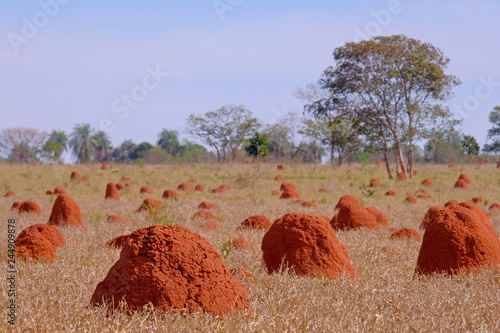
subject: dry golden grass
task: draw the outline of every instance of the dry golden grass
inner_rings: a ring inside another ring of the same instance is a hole
[[[451,199],[464,201],[480,195],[491,203],[500,201],[500,172],[492,164],[476,170],[474,166],[464,166],[453,169],[444,166],[418,165],[418,176],[405,182],[388,181],[382,166],[368,165],[353,165],[344,167],[291,165],[284,171],[277,171],[275,165],[262,165],[260,177],[254,189],[255,165],[235,165],[228,168],[220,165],[152,166],[139,167],[118,165],[107,171],[100,171],[100,165],[72,166],[29,166],[0,165],[1,195],[11,189],[17,196],[7,198],[1,197],[0,230],[1,247],[0,258],[4,268],[0,271],[2,307],[4,314],[7,295],[5,288],[7,255],[7,219],[16,218],[17,233],[28,226],[48,221],[53,200],[45,191],[63,185],[80,205],[86,225],[86,230],[59,227],[68,244],[57,251],[58,261],[51,263],[17,262],[17,326],[13,328],[3,319],[0,323],[0,331],[58,332],[63,331],[108,332],[291,332],[300,331],[323,332],[462,332],[469,331],[498,332],[500,328],[500,270],[487,270],[465,277],[449,278],[437,276],[412,279],[420,244],[414,241],[390,240],[389,229],[337,232],[338,237],[345,245],[360,277],[359,282],[347,279],[321,280],[285,274],[268,275],[264,267],[260,250],[232,251],[224,260],[228,268],[244,268],[252,274],[251,278],[237,275],[249,292],[255,314],[220,318],[201,313],[190,315],[165,313],[148,308],[128,316],[126,310],[107,316],[105,309],[89,307],[90,298],[96,287],[119,257],[119,251],[104,246],[107,240],[152,224],[169,222],[184,226],[206,238],[219,251],[228,240],[242,236],[250,239],[260,246],[264,231],[235,230],[247,216],[261,214],[272,220],[294,211],[332,217],[337,199],[346,194],[354,195],[366,206],[375,206],[385,213],[392,227],[417,229],[428,207],[442,204]],[[167,215],[151,219],[144,213],[136,212],[145,196],[138,193],[143,184],[156,190],[153,198],[160,199],[164,189],[172,188],[192,178],[207,188],[205,192],[180,192],[180,201],[167,201]],[[302,198],[316,202],[319,208],[305,208],[292,201],[280,200],[270,193],[281,184],[273,180],[278,173],[296,185]],[[223,230],[210,230],[202,227],[203,220],[191,218],[202,200],[214,203],[217,207],[212,213],[222,218]],[[131,177],[133,189],[120,192],[121,200],[103,200],[107,182],[120,182],[122,176]],[[20,215],[9,210],[13,201],[34,200],[42,209],[42,216]],[[424,178],[431,178],[435,186],[427,190],[432,198],[418,201],[415,205],[404,204],[405,192],[415,194]],[[466,191],[452,188],[460,173],[466,173],[473,182]],[[359,189],[374,177],[381,179],[383,184],[370,196]],[[107,223],[106,219],[111,213],[130,217],[134,222],[120,225]],[[69,178],[73,169],[90,178],[91,185]],[[226,193],[212,194],[209,189],[224,183],[234,188]],[[489,217],[493,225],[500,232],[500,213]],[[397,190],[398,196],[388,198],[383,194],[390,189]],[[247,177],[250,181],[236,181],[240,177]],[[330,192],[317,192],[324,187]]]

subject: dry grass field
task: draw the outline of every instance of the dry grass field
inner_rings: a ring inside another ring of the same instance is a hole
[[[287,170],[278,171],[275,164],[263,164],[256,182],[256,165],[178,165],[154,166],[116,165],[108,170],[100,170],[100,165],[4,165],[0,166],[0,220],[1,296],[2,312],[6,313],[7,219],[15,218],[17,233],[30,225],[47,222],[54,198],[44,192],[63,185],[81,207],[86,226],[84,230],[74,228],[58,227],[68,243],[57,251],[58,261],[36,263],[17,261],[17,318],[15,328],[8,324],[4,313],[0,322],[0,331],[43,332],[297,332],[500,332],[500,270],[486,270],[464,277],[451,278],[439,276],[412,279],[421,243],[409,240],[391,240],[389,229],[336,232],[337,236],[347,248],[351,260],[359,275],[359,282],[343,278],[335,280],[316,279],[286,274],[268,275],[263,262],[260,247],[264,232],[256,230],[235,230],[249,215],[265,215],[272,221],[289,212],[299,212],[333,217],[335,205],[341,196],[350,194],[358,198],[363,206],[374,206],[386,214],[391,227],[418,229],[428,207],[444,204],[448,200],[468,201],[476,196],[483,196],[490,204],[480,206],[486,210],[491,203],[500,201],[500,171],[493,165],[450,168],[440,165],[417,165],[418,175],[405,182],[388,181],[383,165],[351,165],[340,167],[325,165],[287,165]],[[248,290],[254,311],[250,316],[243,314],[220,318],[201,313],[187,315],[180,313],[166,313],[150,308],[129,315],[125,309],[106,316],[106,309],[89,307],[89,302],[97,284],[103,280],[111,266],[118,260],[120,251],[106,247],[107,240],[156,223],[179,224],[201,235],[219,252],[226,242],[237,237],[248,237],[259,246],[259,250],[232,250],[224,260],[228,269],[245,268],[253,277],[235,275]],[[151,197],[159,200],[164,190],[193,180],[207,189],[203,192],[180,192],[181,200],[167,202],[167,214],[152,219],[145,213],[136,212],[146,195],[138,194],[141,186],[151,186],[156,192]],[[270,194],[281,186],[274,178],[278,173],[296,185],[302,199],[316,202],[319,208],[305,208],[291,200],[282,200]],[[205,200],[218,206],[213,212],[221,218],[222,230],[212,230],[202,227],[203,220],[193,217],[199,203]],[[120,191],[120,201],[103,199],[107,182],[119,182],[122,176],[130,177],[133,188]],[[415,194],[424,178],[431,178],[435,186],[427,189],[432,197],[411,205],[404,203],[405,192]],[[39,216],[9,211],[13,201],[33,200],[40,205],[43,213]],[[467,174],[473,182],[467,190],[454,189],[453,185],[461,172]],[[124,215],[134,223],[118,224],[106,223],[106,217],[112,214]],[[375,176],[383,182],[371,195],[362,189]],[[79,180],[69,180],[72,169],[90,178],[90,186]],[[230,184],[233,190],[215,194],[209,191],[220,184]],[[490,220],[498,233],[500,229],[500,213],[492,213]],[[397,196],[388,197],[383,194],[390,189],[397,191]],[[9,189],[17,194],[12,197],[2,197]],[[326,188],[329,192],[317,192],[321,188]]]

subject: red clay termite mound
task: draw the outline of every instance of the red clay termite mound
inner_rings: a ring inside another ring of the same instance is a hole
[[[286,167],[284,165],[280,164],[278,164],[277,167],[278,170],[286,170]]]
[[[489,208],[490,212],[492,210],[500,210],[500,204],[496,203],[493,203]]]
[[[47,195],[53,195],[54,193],[50,190],[48,190],[44,193]]]
[[[4,197],[8,197],[16,195],[15,194],[15,193],[11,191],[8,191],[4,196]]]
[[[429,178],[427,178],[423,180],[421,184],[422,185],[429,187],[432,187],[433,185],[432,179],[431,181]]]
[[[90,185],[90,179],[87,177],[85,176],[80,179],[83,181],[88,185]]]
[[[80,179],[81,177],[80,173],[77,171],[72,171],[70,178],[71,179]]]
[[[486,164],[483,160],[479,160],[478,163],[480,165],[486,165]]]
[[[427,227],[430,221],[432,220],[439,215],[440,212],[442,211],[443,207],[437,206],[432,206],[434,207],[430,207],[428,211],[426,213],[419,227],[420,230],[425,230]],[[447,207],[446,204],[445,207]]]
[[[465,181],[467,184],[471,184],[472,183],[468,176],[464,174],[461,174],[458,179],[461,180]]]
[[[112,199],[119,200],[120,198],[116,187],[114,183],[108,183],[106,189],[105,195],[105,199]]]
[[[84,228],[84,223],[83,218],[80,207],[76,201],[68,195],[59,195],[56,199],[53,205],[52,209],[51,214],[47,223],[51,225],[73,226],[78,227]]]
[[[381,165],[384,163],[379,159],[377,159],[376,163],[377,165]]]
[[[154,194],[154,190],[151,188],[146,186],[142,186],[140,189],[140,194]]]
[[[461,179],[459,179],[459,181],[458,179],[454,185],[454,188],[458,188],[466,190],[467,189],[467,185],[466,181],[465,181]]]
[[[420,189],[416,191],[416,194],[421,195],[428,195],[428,192],[424,189]]]
[[[381,181],[377,178],[374,178],[370,180],[369,186],[371,187],[375,187],[381,185]]]
[[[416,266],[415,273],[429,275],[435,273],[444,273],[450,275],[457,274],[464,275],[476,270],[483,268],[500,265],[500,241],[496,232],[489,220],[487,213],[472,202],[463,202],[443,209],[428,223],[423,239]]]
[[[188,183],[184,182],[182,183],[177,186],[177,190],[188,191],[192,191],[194,190],[194,186]]]
[[[253,229],[268,230],[272,227],[272,222],[266,217],[262,215],[253,215],[255,216],[250,216],[241,223],[241,227],[239,228],[246,229]]]
[[[220,218],[208,211],[204,210],[200,210],[194,214],[194,217],[199,217],[205,219],[209,219],[218,220],[219,222]]]
[[[281,195],[280,194],[280,192],[276,190],[273,190],[272,193],[272,195],[277,196]]]
[[[421,240],[421,237],[417,231],[413,229],[405,228],[403,228],[391,234],[390,239],[412,239],[418,242],[422,241]]]
[[[128,238],[131,235],[121,235],[107,242],[107,245],[112,248],[122,248],[124,243]]]
[[[408,195],[405,200],[406,200],[407,203],[411,204],[415,204],[417,203],[417,199],[413,196],[412,195]]]
[[[500,168],[500,162],[497,163],[497,168]]]
[[[216,208],[216,206],[206,201],[204,201],[200,203],[197,208],[200,209],[211,209]]]
[[[108,168],[108,164],[105,162],[103,162],[101,166],[101,170],[107,170]]]
[[[340,211],[334,216],[330,222],[331,225],[334,230],[339,230],[358,229],[362,227],[366,227],[371,229],[376,228],[382,225],[383,226],[388,225],[387,219],[384,213],[373,207],[363,208],[355,197],[348,195],[341,198],[335,208]]]
[[[34,213],[38,215],[39,215],[42,213],[40,208],[39,205],[32,201],[24,201],[19,208],[19,213]]]
[[[386,192],[385,195],[388,196],[395,196],[397,195],[396,191],[392,190],[390,190]]]
[[[217,230],[222,229],[222,225],[218,223],[214,222],[207,222],[202,225],[202,226],[208,229],[215,230]]]
[[[451,168],[455,168],[456,166],[456,164],[449,164],[448,167]]]
[[[188,313],[204,311],[212,315],[234,314],[239,311],[252,311],[248,294],[244,286],[228,270],[218,252],[202,237],[179,225],[155,225],[150,227],[139,229],[130,235],[124,244],[118,261],[112,266],[104,280],[98,284],[91,300],[91,305],[98,306],[104,303],[117,308],[122,298],[131,310],[136,311],[151,302],[155,308],[166,310],[177,310],[186,309]]]
[[[311,207],[315,208],[319,207],[314,203],[309,201],[303,201],[301,204],[302,206],[307,207]]]
[[[204,191],[205,189],[203,185],[199,184],[198,183],[195,187],[195,191]]]
[[[64,187],[60,186],[54,189],[53,194],[58,195],[68,195],[68,193]]]
[[[283,175],[278,175],[273,179],[276,181],[284,181],[285,179]]]
[[[14,202],[11,207],[11,210],[19,210],[19,209],[23,203],[24,202]]]
[[[125,185],[124,185],[121,183],[116,183],[115,186],[117,190],[125,190]]]
[[[119,179],[124,182],[128,182],[132,180],[131,179],[130,177],[123,176]]]
[[[131,219],[118,215],[110,215],[109,217],[108,215],[107,221],[113,223],[128,223],[133,221]]]
[[[46,224],[35,224],[23,230],[18,236],[15,241],[15,244],[17,256],[26,260],[31,260],[35,261],[39,260],[54,261],[58,258],[55,255],[56,248],[65,245],[66,241],[60,232],[53,226]]]
[[[448,207],[452,205],[458,204],[460,203],[456,200],[451,200],[447,202],[444,205],[444,207]]]
[[[399,173],[397,173],[396,180],[399,181],[406,181],[407,178],[405,173],[401,172]]]
[[[324,188],[321,188],[317,191],[320,192],[325,192],[323,193],[329,192],[328,189]]]
[[[237,238],[235,239],[234,239],[231,245],[234,249],[238,250],[249,249],[257,249],[257,247],[255,243],[248,239],[244,238]]]
[[[412,175],[415,176],[419,175],[418,174],[417,170],[413,169],[412,171]]]
[[[221,185],[213,189],[212,188],[212,193],[221,193],[231,189],[231,186],[226,184],[222,184],[224,185]]]
[[[284,199],[295,198],[300,200],[300,196],[299,195],[296,187],[293,183],[289,182],[285,182],[281,184],[280,190],[283,191],[281,197],[280,195],[280,199]]]
[[[164,209],[164,205],[162,201],[150,198],[146,198],[141,205],[138,210],[138,212],[146,211],[152,213],[154,213],[160,210]]]
[[[472,197],[472,202],[476,203],[476,204],[480,203],[484,203],[485,201],[485,199],[481,197],[474,197],[473,199]]]
[[[299,213],[289,213],[276,220],[264,237],[262,241],[263,258],[269,274],[280,271],[282,263],[287,266],[298,275],[316,277],[320,275],[334,279],[346,274],[353,280],[357,279],[357,273],[350,261],[346,247],[339,241],[331,227],[323,220],[317,216]]]
[[[177,200],[178,198],[179,200],[180,196],[177,191],[169,189],[168,189],[163,192],[162,198],[173,199]]]

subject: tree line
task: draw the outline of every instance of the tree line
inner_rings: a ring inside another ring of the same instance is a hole
[[[296,90],[293,95],[305,101],[303,116],[290,112],[273,124],[263,124],[243,105],[227,105],[200,115],[191,114],[187,119],[184,131],[190,138],[198,140],[200,144],[179,137],[179,131],[163,128],[155,143],[142,142],[137,144],[130,139],[113,148],[108,134],[91,128],[90,124],[77,124],[69,135],[57,129],[49,133],[27,128],[13,128],[0,130],[0,153],[3,158],[15,162],[51,161],[60,162],[62,151],[70,150],[78,163],[113,161],[120,163],[224,162],[228,163],[260,151],[265,151],[264,156],[274,161],[295,160],[306,163],[321,163],[327,155],[332,163],[342,164],[346,161],[365,161],[376,158],[384,160],[389,179],[400,172],[411,177],[414,161],[450,163],[472,160],[481,150],[475,138],[461,133],[456,129],[462,121],[454,117],[446,103],[453,95],[453,89],[461,84],[460,79],[446,72],[450,60],[436,46],[402,35],[385,36],[354,43],[347,43],[333,51],[334,64],[326,68],[317,82]],[[489,119],[493,127],[488,132],[488,143],[481,149],[485,153],[500,153],[500,106],[491,111]],[[248,148],[256,142],[265,147]]]

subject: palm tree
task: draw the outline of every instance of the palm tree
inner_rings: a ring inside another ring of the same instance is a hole
[[[91,159],[95,150],[95,146],[93,140],[91,139],[93,131],[88,123],[81,123],[83,124],[78,124],[74,127],[69,144],[72,149],[72,153],[77,159],[77,163],[88,163]]]
[[[48,140],[46,142],[43,149],[48,154],[50,159],[59,160],[63,151],[67,149],[68,145],[68,138],[65,132],[61,130],[52,130]]]
[[[111,142],[108,134],[105,132],[101,130],[102,131],[97,131],[91,138],[92,144],[94,145],[95,149],[95,158],[101,162],[107,161],[108,157],[108,153],[111,148]]]
[[[171,154],[169,155],[176,156],[180,150],[181,146],[181,145],[178,138],[179,133],[175,130],[168,130],[164,128],[159,134],[158,137],[157,145],[168,152],[167,153]]]

